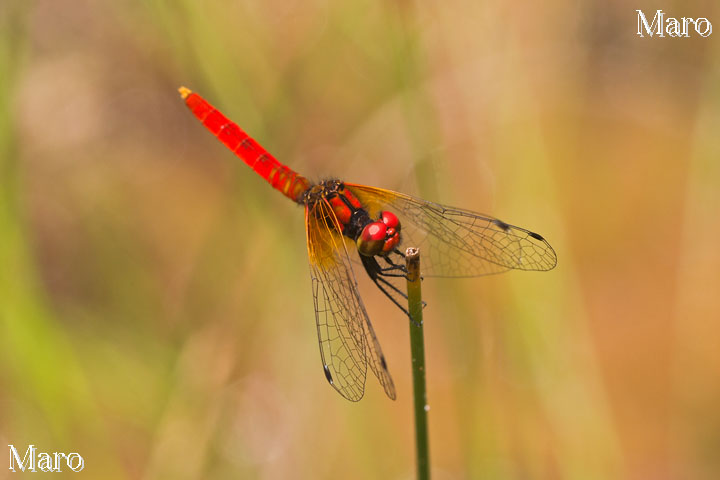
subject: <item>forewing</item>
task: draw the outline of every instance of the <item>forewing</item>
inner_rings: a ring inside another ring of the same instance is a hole
[[[395,389],[379,344],[359,294],[344,237],[339,233],[340,229],[332,208],[322,200],[306,208],[306,231],[317,328],[322,362],[326,377],[332,386],[348,400],[357,401],[363,397],[367,369],[368,355],[371,367],[390,399],[396,399]]]
[[[408,247],[419,247],[422,253],[422,272],[424,276],[447,277],[470,277],[497,273],[511,269],[545,271],[555,267],[557,260],[554,250],[542,236],[528,230],[508,224],[490,216],[430,202],[397,192],[354,184],[346,184],[375,218],[380,210],[388,210],[398,215],[401,222],[401,251]]]

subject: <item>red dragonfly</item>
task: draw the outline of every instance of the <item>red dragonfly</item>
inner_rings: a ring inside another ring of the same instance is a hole
[[[397,192],[332,179],[313,183],[278,161],[253,139],[200,96],[181,86],[179,92],[192,113],[226,146],[276,189],[293,201],[305,207],[306,236],[317,330],[324,373],[329,383],[346,399],[356,402],[363,397],[368,364],[389,397],[394,400],[396,392],[385,358],[359,293],[350,252],[356,250],[361,264],[369,277],[385,295],[409,316],[402,302],[407,299],[403,284],[406,274],[403,252],[407,246],[418,247],[422,250],[422,273],[424,277],[471,277],[497,273],[512,269],[544,271],[554,268],[557,260],[554,250],[541,235],[483,214],[430,202]]]

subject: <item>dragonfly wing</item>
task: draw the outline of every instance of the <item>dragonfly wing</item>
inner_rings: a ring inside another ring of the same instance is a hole
[[[321,357],[325,374],[330,384],[344,397],[354,402],[363,398],[368,359],[372,370],[391,399],[396,399],[395,388],[380,346],[360,297],[344,237],[340,233],[340,227],[331,207],[324,199],[306,208],[306,233],[311,272],[315,312]]]
[[[401,223],[401,236],[400,251],[410,246],[420,248],[423,255],[422,262],[423,275],[439,277],[470,277],[498,273],[511,269],[545,271],[555,267],[557,260],[554,250],[542,236],[523,228],[508,224],[493,217],[462,209],[434,203],[400,193],[356,184],[346,184],[375,219],[380,210],[389,210],[399,216]]]

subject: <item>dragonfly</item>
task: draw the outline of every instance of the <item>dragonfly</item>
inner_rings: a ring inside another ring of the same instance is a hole
[[[359,401],[364,395],[368,365],[390,399],[396,400],[396,390],[383,352],[359,292],[354,266],[362,267],[372,282],[399,308],[410,317],[402,303],[408,299],[403,284],[407,274],[403,250],[408,246],[422,250],[422,277],[474,277],[514,270],[548,271],[557,265],[556,253],[543,236],[484,214],[431,202],[389,190],[331,179],[315,183],[281,163],[246,133],[198,94],[185,87],[178,89],[187,106],[198,120],[230,150],[277,190],[294,202],[304,206],[306,239],[310,267],[313,301],[322,366],[327,382],[349,401]]]

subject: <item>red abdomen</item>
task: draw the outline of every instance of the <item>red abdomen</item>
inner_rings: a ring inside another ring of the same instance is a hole
[[[270,154],[237,125],[231,121],[199,95],[182,86],[179,90],[186,104],[197,118],[223,143],[263,178],[269,182],[273,187],[295,202],[302,203],[301,194],[311,186],[307,179],[281,163]]]

